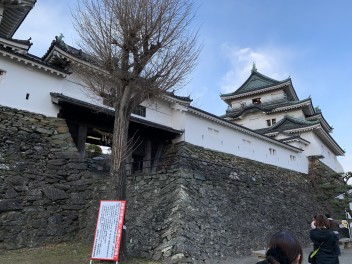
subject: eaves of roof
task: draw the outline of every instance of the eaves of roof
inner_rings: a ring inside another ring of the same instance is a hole
[[[293,117],[289,115],[286,115],[285,117],[278,122],[272,126],[265,128],[255,130],[259,133],[264,134],[269,134],[279,132],[286,132],[290,133],[309,130],[316,128],[317,126],[321,126],[319,121],[309,121],[302,119]]]
[[[15,33],[26,17],[30,11],[34,6],[37,0],[18,0],[6,1],[0,1],[0,8],[3,8],[3,12],[0,21],[0,36],[2,37],[11,38]]]
[[[330,125],[326,120],[321,112],[317,112],[319,113],[316,113],[310,116],[306,117],[306,119],[310,121],[319,120],[322,124],[322,125],[326,131],[330,132],[329,133],[333,131],[333,127],[331,126]]]
[[[273,85],[265,86],[267,87],[262,87],[259,89],[253,90],[246,92],[235,94],[236,93],[228,94],[221,94],[220,97],[222,100],[227,101],[234,99],[251,96],[258,94],[266,93],[266,92],[274,90],[280,89],[286,86],[288,86],[292,83],[289,81],[287,81],[285,82]]]
[[[52,41],[50,46],[47,51],[42,58],[42,60],[47,61],[51,60],[53,56],[54,52],[54,50],[61,52],[66,55],[70,55],[67,57],[73,57],[76,59],[74,60],[84,61],[90,64],[94,65],[97,63],[94,63],[94,59],[86,53],[85,53],[80,49],[75,48],[67,44],[63,41],[61,37],[56,36],[54,40]]]
[[[191,96],[179,96],[174,94],[174,91],[166,91],[161,95],[164,97],[171,97],[175,100],[179,100],[177,101],[182,102],[188,104],[190,104],[193,100],[189,97]]]
[[[310,142],[309,141],[304,139],[298,135],[297,136],[293,136],[281,139],[279,140],[286,143],[293,142],[300,142],[306,145],[310,144]]]
[[[281,81],[276,80],[262,74],[255,70],[255,71],[252,70],[250,75],[244,83],[235,91],[231,93],[225,94],[221,94],[221,98],[233,97],[231,96],[247,93],[253,92],[259,90],[261,90],[268,87],[275,86],[285,83],[289,80],[289,78],[285,80]],[[257,80],[257,84],[253,85],[250,84],[253,82]]]
[[[343,155],[345,152],[336,142],[328,132],[324,130],[324,129],[319,121],[310,121],[298,119],[291,116],[287,116],[281,120],[273,126],[268,128],[256,130],[257,132],[268,136],[277,134],[281,132],[292,133],[301,133],[309,131],[315,131],[315,132],[323,142],[324,142],[333,150],[336,155]]]
[[[23,63],[51,73],[59,76],[66,77],[68,73],[62,69],[51,65],[47,63],[42,61],[40,58],[28,53],[26,54],[20,54],[22,53],[15,52],[10,49],[4,48],[4,47],[0,45],[0,54],[4,56],[4,57],[8,57],[13,60],[16,60]]]
[[[280,112],[289,110],[293,109],[302,108],[306,116],[307,115],[311,115],[315,113],[314,107],[313,107],[312,103],[311,98],[307,98],[307,99],[296,101],[291,101],[292,103],[285,104],[281,105],[274,106],[274,107],[271,111],[272,113],[276,112]]]
[[[0,45],[4,47],[4,48],[8,48],[18,52],[27,53],[32,44],[30,41],[30,39],[26,40],[13,39],[0,37]]]
[[[241,116],[248,111],[252,111],[256,109],[259,111],[269,114],[272,113],[286,111],[291,109],[304,108],[302,107],[307,108],[305,112],[311,114],[314,109],[312,106],[311,100],[310,98],[306,99],[297,101],[274,101],[266,103],[258,104],[254,104],[244,107],[240,109],[239,110],[235,109],[234,110],[230,109],[227,110],[225,115],[221,117],[226,117],[237,118]]]
[[[66,44],[57,37],[56,36],[56,40],[54,40],[44,56],[43,55],[42,60],[50,64],[55,64],[65,69],[70,62],[77,63],[81,67],[85,67],[89,69],[100,73],[104,75],[108,75],[108,72],[102,70],[97,63],[94,63],[92,59],[88,55],[84,53],[80,50],[74,48]]]

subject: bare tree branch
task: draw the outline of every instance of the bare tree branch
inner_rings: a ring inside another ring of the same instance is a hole
[[[147,99],[172,89],[179,89],[183,85],[196,63],[201,48],[197,44],[197,31],[192,31],[191,24],[194,17],[193,1],[189,0],[80,0],[74,15],[75,27],[81,39],[79,45],[82,50],[94,59],[94,63],[101,70],[74,65],[74,72],[91,91],[109,101],[115,110],[115,118],[112,149],[111,174],[115,194],[120,198],[124,198],[124,187],[125,183],[120,169],[122,163],[129,153],[128,148],[127,134],[130,116],[135,107]]]

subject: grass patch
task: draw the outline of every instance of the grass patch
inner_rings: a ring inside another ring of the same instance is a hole
[[[68,243],[63,243],[55,245],[48,245],[36,248],[27,248],[15,250],[11,250],[0,252],[1,264],[67,264],[89,264],[90,260],[91,251],[92,247],[85,244],[74,242],[70,242]],[[134,258],[130,258],[125,262],[120,262],[118,263],[139,264],[157,264],[162,263],[143,259]],[[116,263],[106,261],[102,262],[98,261],[93,261],[93,264],[102,263],[106,264],[109,263]]]

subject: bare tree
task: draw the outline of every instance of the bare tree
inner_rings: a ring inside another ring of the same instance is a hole
[[[75,72],[88,88],[98,95],[108,99],[115,110],[115,116],[111,156],[111,167],[110,174],[112,182],[112,192],[113,198],[126,199],[126,174],[125,169],[122,165],[126,158],[129,120],[133,109],[147,99],[172,89],[180,88],[195,65],[201,48],[197,43],[197,33],[190,27],[193,17],[193,3],[189,0],[80,0],[74,15],[75,27],[81,39],[80,48],[91,57],[96,67],[95,71],[88,67],[78,67],[74,69]]]

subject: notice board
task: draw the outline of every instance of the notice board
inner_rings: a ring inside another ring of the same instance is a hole
[[[95,234],[92,251],[91,260],[107,260],[118,261],[123,225],[124,215],[125,213],[126,201],[108,200],[101,200],[99,210],[96,226]]]

